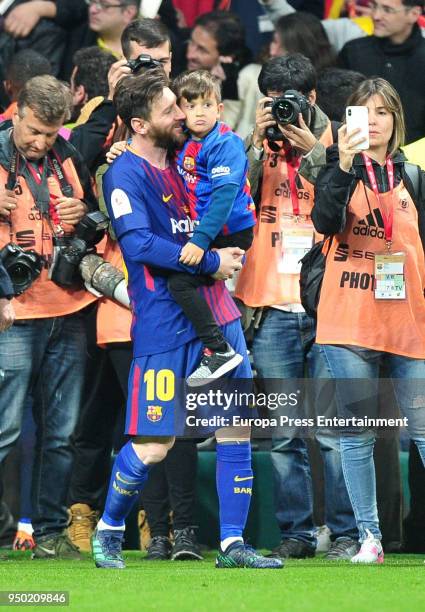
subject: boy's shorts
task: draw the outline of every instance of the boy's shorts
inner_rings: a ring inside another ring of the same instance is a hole
[[[218,407],[217,402],[191,410],[186,408],[186,398],[188,394],[202,394],[204,390],[215,389],[239,389],[244,392],[251,389],[252,372],[240,321],[236,320],[222,327],[223,334],[236,352],[243,355],[244,359],[226,378],[220,378],[211,385],[194,389],[185,387],[185,380],[198,366],[202,355],[203,345],[197,338],[172,351],[143,356],[133,359],[129,379],[125,434],[136,436],[188,436],[205,435],[220,428],[220,419],[197,428],[187,424],[187,416],[211,418],[215,415],[231,419],[228,424],[232,424],[234,415],[247,416],[246,406],[239,407],[237,402],[227,402],[225,411],[222,401]],[[248,414],[254,417],[252,408]],[[239,383],[236,379],[242,379]]]

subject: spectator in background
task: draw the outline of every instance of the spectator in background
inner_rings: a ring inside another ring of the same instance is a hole
[[[97,35],[97,43],[100,47],[112,52],[117,59],[122,58],[121,37],[122,33],[125,28],[131,21],[137,17],[139,8],[140,0],[99,0],[87,0],[88,8],[89,29]]]
[[[280,18],[275,25],[275,32],[270,47],[270,56],[275,57],[287,54],[300,53],[309,59],[314,66],[317,72],[336,64],[336,55],[334,50],[330,43],[325,30],[320,20],[312,14],[303,12],[297,12]]]
[[[10,103],[8,107],[0,116],[0,120],[4,120],[11,119],[16,109],[17,101],[19,94],[28,80],[35,76],[39,76],[48,74],[52,74],[52,67],[49,61],[41,54],[31,49],[23,49],[15,54],[6,68],[5,79],[3,83],[5,91],[9,99]]]
[[[81,49],[74,54],[74,67],[71,76],[70,85],[73,98],[72,102],[73,104],[71,118],[71,122],[76,123],[83,123],[88,117],[93,109],[104,100],[103,99],[108,98],[110,87],[108,79],[108,74],[112,65],[116,60],[113,54],[96,46]]]
[[[425,42],[417,22],[423,8],[423,2],[418,0],[381,0],[371,2],[372,15],[374,26],[374,35],[363,39],[351,41],[345,45],[339,56],[340,65],[345,68],[358,71],[368,76],[379,76],[387,80],[397,91],[400,96],[404,111],[406,123],[406,143],[411,142],[425,136]]]
[[[322,19],[322,24],[328,36],[330,42],[336,51],[339,52],[346,42],[373,33],[373,28],[370,18],[361,17],[353,19],[349,18],[327,19]],[[280,17],[296,12],[296,8],[290,4],[287,0],[258,0],[259,4],[262,6],[273,23],[276,23]],[[316,16],[321,17],[321,15]]]
[[[317,87],[317,104],[329,118],[330,120],[341,121],[344,119],[347,100],[351,94],[365,78],[361,73],[350,70],[347,70],[335,67],[325,68],[318,76]]]
[[[246,136],[249,128],[254,123],[256,103],[260,97],[256,80],[261,67],[257,65],[250,64],[251,54],[245,43],[245,34],[243,26],[238,16],[224,11],[215,11],[199,16],[192,31],[186,54],[188,70],[204,69],[209,71],[220,79],[222,86],[222,96],[224,107],[222,120],[241,136]]]

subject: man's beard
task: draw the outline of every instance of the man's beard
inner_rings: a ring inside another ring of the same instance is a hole
[[[155,147],[167,150],[167,152],[170,157],[174,156],[175,152],[181,148],[186,139],[186,137],[183,133],[179,136],[163,129],[154,127],[151,126],[150,135],[152,141]]]

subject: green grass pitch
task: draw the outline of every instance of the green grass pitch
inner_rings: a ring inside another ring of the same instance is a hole
[[[119,612],[169,611],[180,612],[253,611],[260,612],[291,611],[324,612],[333,611],[368,612],[425,610],[425,567],[423,556],[409,555],[388,555],[383,566],[354,566],[347,562],[326,562],[320,558],[287,561],[283,570],[215,570],[214,565],[214,553],[208,552],[204,562],[148,562],[142,558],[142,553],[125,551],[126,571],[97,570],[88,556],[81,562],[49,561],[32,561],[28,553],[2,553],[0,563],[0,590],[67,590],[70,595],[70,607],[59,609],[112,611]]]

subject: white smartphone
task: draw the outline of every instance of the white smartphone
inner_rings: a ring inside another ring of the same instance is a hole
[[[364,106],[350,106],[346,108],[346,123],[348,132],[358,129],[361,130],[355,138],[362,138],[365,140],[357,145],[356,149],[361,150],[367,150],[369,147],[369,138],[368,115],[368,107]]]

